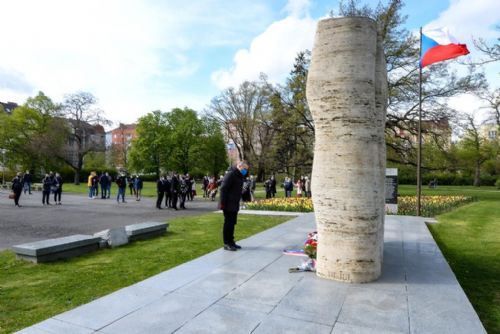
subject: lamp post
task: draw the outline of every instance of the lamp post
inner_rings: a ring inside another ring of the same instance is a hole
[[[0,150],[2,154],[2,185],[5,185],[5,157],[6,149],[0,149]]]

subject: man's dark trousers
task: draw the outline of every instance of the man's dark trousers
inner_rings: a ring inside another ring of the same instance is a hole
[[[161,208],[162,200],[163,202],[164,192],[162,191],[158,191],[157,194],[157,199],[156,206],[157,208]]]
[[[177,209],[177,206],[178,194],[174,192],[172,192],[171,195],[171,200],[172,208]]]
[[[167,207],[171,208],[172,206],[172,199],[171,192],[167,191],[166,190],[164,194],[165,198],[165,207]]]
[[[234,238],[234,234],[235,226],[237,223],[237,218],[238,212],[231,212],[223,210],[224,217],[223,236],[224,241],[223,239],[225,245],[229,245],[231,246],[235,244]]]

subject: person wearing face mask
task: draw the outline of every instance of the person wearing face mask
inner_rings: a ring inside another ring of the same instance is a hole
[[[237,245],[234,240],[234,234],[235,226],[237,223],[237,217],[240,205],[239,205],[242,194],[243,185],[245,178],[248,174],[249,166],[247,162],[243,160],[236,165],[236,167],[231,167],[224,177],[220,189],[220,194],[219,209],[223,210],[224,217],[223,234],[224,250],[235,251],[241,248],[241,246]]]

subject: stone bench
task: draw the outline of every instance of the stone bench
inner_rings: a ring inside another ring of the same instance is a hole
[[[154,222],[143,222],[145,223],[140,223],[126,226],[125,228],[129,241],[149,239],[158,236],[165,234],[167,229],[169,225],[168,223]]]
[[[37,263],[55,261],[61,259],[65,259],[85,254],[99,249],[99,245],[101,238],[88,235],[73,235],[65,237],[53,239],[49,239],[20,245],[16,245],[12,247],[18,258],[28,260]]]

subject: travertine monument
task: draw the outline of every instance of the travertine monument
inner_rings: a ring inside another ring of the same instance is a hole
[[[312,180],[312,191],[319,239],[316,268],[318,276],[339,281],[358,283],[376,280],[381,273],[383,251],[385,162],[386,158],[384,132],[387,95],[387,74],[382,42],[378,36],[376,22],[366,17],[327,18],[318,23],[307,82],[307,98],[315,123],[315,144]]]

